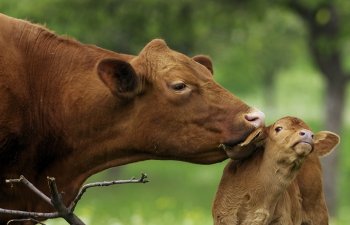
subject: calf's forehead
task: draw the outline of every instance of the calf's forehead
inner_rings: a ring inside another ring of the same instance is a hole
[[[279,126],[285,127],[287,129],[306,129],[310,130],[310,128],[305,122],[300,119],[295,117],[288,116],[280,119],[274,123],[274,127]]]

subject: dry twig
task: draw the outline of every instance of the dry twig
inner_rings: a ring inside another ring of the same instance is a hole
[[[69,211],[74,211],[76,206],[78,202],[81,198],[88,188],[96,187],[107,186],[118,184],[138,183],[146,183],[150,181],[146,179],[148,178],[146,174],[142,173],[140,178],[139,179],[135,179],[134,177],[128,180],[122,180],[108,181],[91,183],[84,185],[80,190],[76,197],[71,204],[69,208],[71,210]]]
[[[30,218],[26,219],[14,219],[7,222],[7,225],[10,225],[11,223],[24,222],[32,222],[36,224],[38,224],[45,225],[45,224],[37,220]]]
[[[123,180],[107,181],[91,183],[87,184],[82,187],[77,195],[69,207],[66,207],[63,201],[62,196],[59,192],[54,177],[47,177],[50,190],[51,199],[38,189],[23,176],[21,175],[19,179],[9,179],[5,182],[12,185],[15,183],[21,183],[26,186],[43,200],[52,206],[56,211],[51,213],[31,212],[26,211],[12,210],[4,209],[0,208],[0,214],[6,214],[21,217],[21,219],[15,219],[11,220],[6,224],[11,224],[12,222],[25,221],[34,221],[32,222],[44,224],[35,219],[37,218],[44,219],[62,218],[66,220],[69,224],[74,225],[85,225],[83,221],[73,213],[79,201],[88,188],[94,187],[98,187],[107,186],[118,184],[139,183],[148,183],[147,175],[142,173],[141,177],[138,179],[132,178],[129,180]]]

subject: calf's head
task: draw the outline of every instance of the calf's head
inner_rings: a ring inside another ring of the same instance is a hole
[[[266,130],[268,138],[266,140],[266,149],[273,149],[275,154],[280,156],[282,158],[288,158],[288,161],[293,162],[297,159],[303,159],[313,151],[315,151],[319,155],[324,155],[332,151],[336,146],[339,142],[339,136],[331,132],[327,131],[321,131],[315,134],[311,131],[309,127],[301,120],[297,118],[293,117],[285,117],[280,119],[272,125],[267,128]]]
[[[191,58],[172,50],[161,40],[153,40],[135,58],[128,62],[115,59],[102,59],[97,66],[97,73],[105,85],[110,91],[110,96],[118,107],[119,112],[115,113],[115,118],[120,118],[120,111],[124,113],[123,119],[124,128],[123,132],[128,133],[129,147],[133,152],[147,154],[155,158],[183,160],[198,163],[215,163],[228,157],[224,151],[241,142],[253,131],[264,124],[264,115],[259,111],[250,107],[216,83],[213,79],[212,73],[213,69],[211,61],[208,57],[198,56]],[[120,121],[116,121],[112,126],[119,127]]]
[[[297,118],[288,116],[280,119],[273,124],[267,127],[257,129],[249,135],[245,141],[234,148],[234,151],[230,151],[230,157],[234,159],[240,159],[245,158],[252,154],[259,146],[264,146],[265,151],[269,156],[281,159],[287,159],[288,162],[294,162],[299,159],[303,159],[313,151],[316,151],[317,155],[322,156],[332,151],[339,142],[340,139],[338,135],[328,131],[321,131],[315,134],[310,129],[303,121]]]

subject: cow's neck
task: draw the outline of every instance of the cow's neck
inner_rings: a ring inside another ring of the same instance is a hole
[[[133,56],[119,54],[94,47],[81,44],[75,41],[59,37],[42,27],[23,22],[19,24],[17,39],[18,48],[22,50],[25,69],[27,73],[27,92],[29,108],[27,118],[23,121],[29,121],[26,125],[27,133],[31,133],[36,141],[32,145],[40,159],[47,158],[60,157],[53,166],[49,160],[36,162],[39,166],[43,176],[55,176],[67,194],[71,192],[70,189],[75,191],[88,176],[107,168],[149,158],[149,155],[133,154],[133,149],[127,148],[130,134],[125,124],[120,123],[111,130],[107,130],[97,124],[111,123],[128,119],[127,111],[116,115],[103,113],[105,110],[112,112],[112,108],[116,107],[115,102],[111,99],[109,91],[99,79],[94,68],[99,60],[105,57],[121,58],[129,61]],[[112,143],[106,142],[108,135],[115,135]],[[41,157],[46,153],[48,157]]]

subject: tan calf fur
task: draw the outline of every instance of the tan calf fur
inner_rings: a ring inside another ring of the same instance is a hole
[[[64,192],[63,198],[67,204],[71,201],[84,181],[91,175],[108,168],[147,159],[168,159],[207,164],[215,163],[228,158],[225,151],[243,140],[257,127],[263,125],[263,115],[247,105],[215,82],[211,74],[213,70],[211,60],[205,56],[199,56],[192,58],[170,49],[163,40],[156,39],[147,44],[138,55],[120,54],[60,36],[41,26],[0,14],[0,194],[0,208],[34,211],[50,211],[52,208],[19,184],[12,187],[4,182],[6,178],[17,178],[22,174],[41,190],[48,194],[46,176],[55,177],[60,191]],[[9,218],[0,216],[0,224],[4,224]]]
[[[231,153],[231,158],[237,155],[241,160],[231,160],[225,168],[213,205],[213,217],[215,225],[305,225],[328,224],[328,214],[324,199],[322,188],[321,169],[318,158],[332,151],[339,142],[339,137],[334,133],[322,131],[314,135],[306,124],[298,118],[290,117],[285,117],[270,126],[255,132]],[[251,157],[242,158],[242,151],[252,151],[253,147],[255,151]]]

